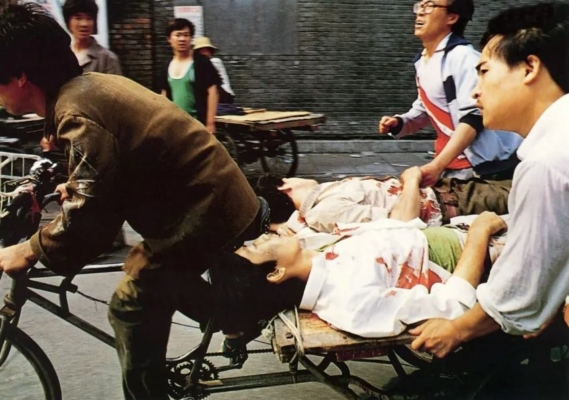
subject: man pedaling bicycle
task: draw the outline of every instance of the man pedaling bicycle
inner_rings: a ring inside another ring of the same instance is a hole
[[[266,211],[241,172],[220,143],[202,125],[165,98],[124,77],[94,73],[83,73],[71,49],[69,36],[41,6],[29,3],[8,6],[0,16],[0,102],[13,115],[34,112],[45,118],[44,138],[53,137],[58,148],[67,150],[69,173],[66,189],[70,197],[62,206],[62,212],[56,219],[25,242],[0,250],[0,269],[13,276],[23,273],[38,261],[56,273],[72,277],[92,258],[107,250],[126,220],[145,240],[131,249],[124,266],[126,275],[119,284],[110,304],[109,319],[114,330],[123,377],[124,396],[128,399],[168,399],[165,363],[166,348],[172,315],[177,309],[198,322],[206,322],[211,314],[214,300],[208,284],[199,276],[208,268],[209,254],[232,251],[246,239],[256,237],[263,231]]]

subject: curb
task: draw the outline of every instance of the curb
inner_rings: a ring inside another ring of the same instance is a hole
[[[364,152],[383,153],[422,153],[434,150],[434,140],[297,140],[299,153],[360,153]]]

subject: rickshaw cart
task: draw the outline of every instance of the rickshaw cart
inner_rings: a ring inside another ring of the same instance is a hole
[[[315,131],[318,125],[326,121],[326,117],[322,114],[316,114],[303,111],[285,112],[245,109],[247,113],[243,115],[226,115],[216,117],[216,136],[240,167],[260,161],[264,173],[278,178],[295,176],[299,162],[298,147],[293,131]]]

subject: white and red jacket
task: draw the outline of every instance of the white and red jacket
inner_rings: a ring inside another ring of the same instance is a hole
[[[438,58],[440,65],[440,74],[437,78],[442,78],[442,88],[444,92],[443,100],[429,89],[435,86],[430,82],[421,83],[417,77],[418,97],[408,112],[398,116],[400,123],[393,131],[400,137],[416,132],[431,123],[437,133],[437,138],[435,144],[435,151],[438,155],[449,140],[458,124],[465,123],[473,127],[477,131],[477,136],[471,145],[449,165],[448,169],[460,169],[474,167],[475,171],[482,169],[485,174],[502,170],[500,161],[505,161],[514,155],[522,140],[519,135],[509,132],[484,129],[481,116],[472,97],[472,92],[477,83],[477,73],[475,68],[481,55],[463,37],[451,33],[440,43],[436,51],[442,51],[442,57]],[[416,58],[414,62],[417,73],[421,65],[422,52]]]

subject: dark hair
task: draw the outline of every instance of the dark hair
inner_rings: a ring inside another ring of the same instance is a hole
[[[270,222],[277,223],[286,222],[291,215],[295,210],[294,204],[287,194],[277,189],[277,188],[283,184],[282,179],[273,177],[268,175],[259,178],[254,188],[255,193],[259,196],[263,197],[268,202],[270,210]]]
[[[459,17],[458,21],[451,28],[452,32],[462,36],[468,23],[472,19],[474,12],[474,5],[473,0],[449,0],[448,3],[447,13],[457,14]]]
[[[166,31],[166,37],[168,37],[169,38],[172,32],[182,30],[186,28],[189,28],[190,36],[193,37],[195,32],[195,28],[193,23],[190,21],[186,19],[182,18],[174,18],[168,25]]]
[[[34,3],[26,3],[19,5],[10,5],[0,16],[0,84],[7,84],[11,79],[21,77],[24,73],[28,80],[47,93],[53,92],[70,79],[81,74],[82,70],[70,47],[71,39],[67,33],[44,8]]]
[[[62,7],[62,11],[65,22],[69,29],[69,22],[72,16],[79,13],[85,13],[89,15],[94,21],[94,34],[98,33],[97,27],[97,23],[98,7],[95,0],[67,0]]]
[[[495,36],[499,38],[490,51],[503,60],[511,67],[527,60],[528,56],[533,55],[539,58],[546,68],[554,81],[565,93],[569,93],[569,4],[552,2],[534,5],[512,8],[505,11],[490,20],[481,41],[481,46],[485,47]]]
[[[226,332],[248,331],[262,320],[270,319],[279,312],[300,304],[306,283],[297,279],[288,280],[279,284],[270,283],[266,278],[266,274],[274,270],[276,263],[272,261],[257,265],[234,253],[224,253],[226,254],[215,255],[210,263],[210,273],[214,294],[214,314],[220,328]]]

